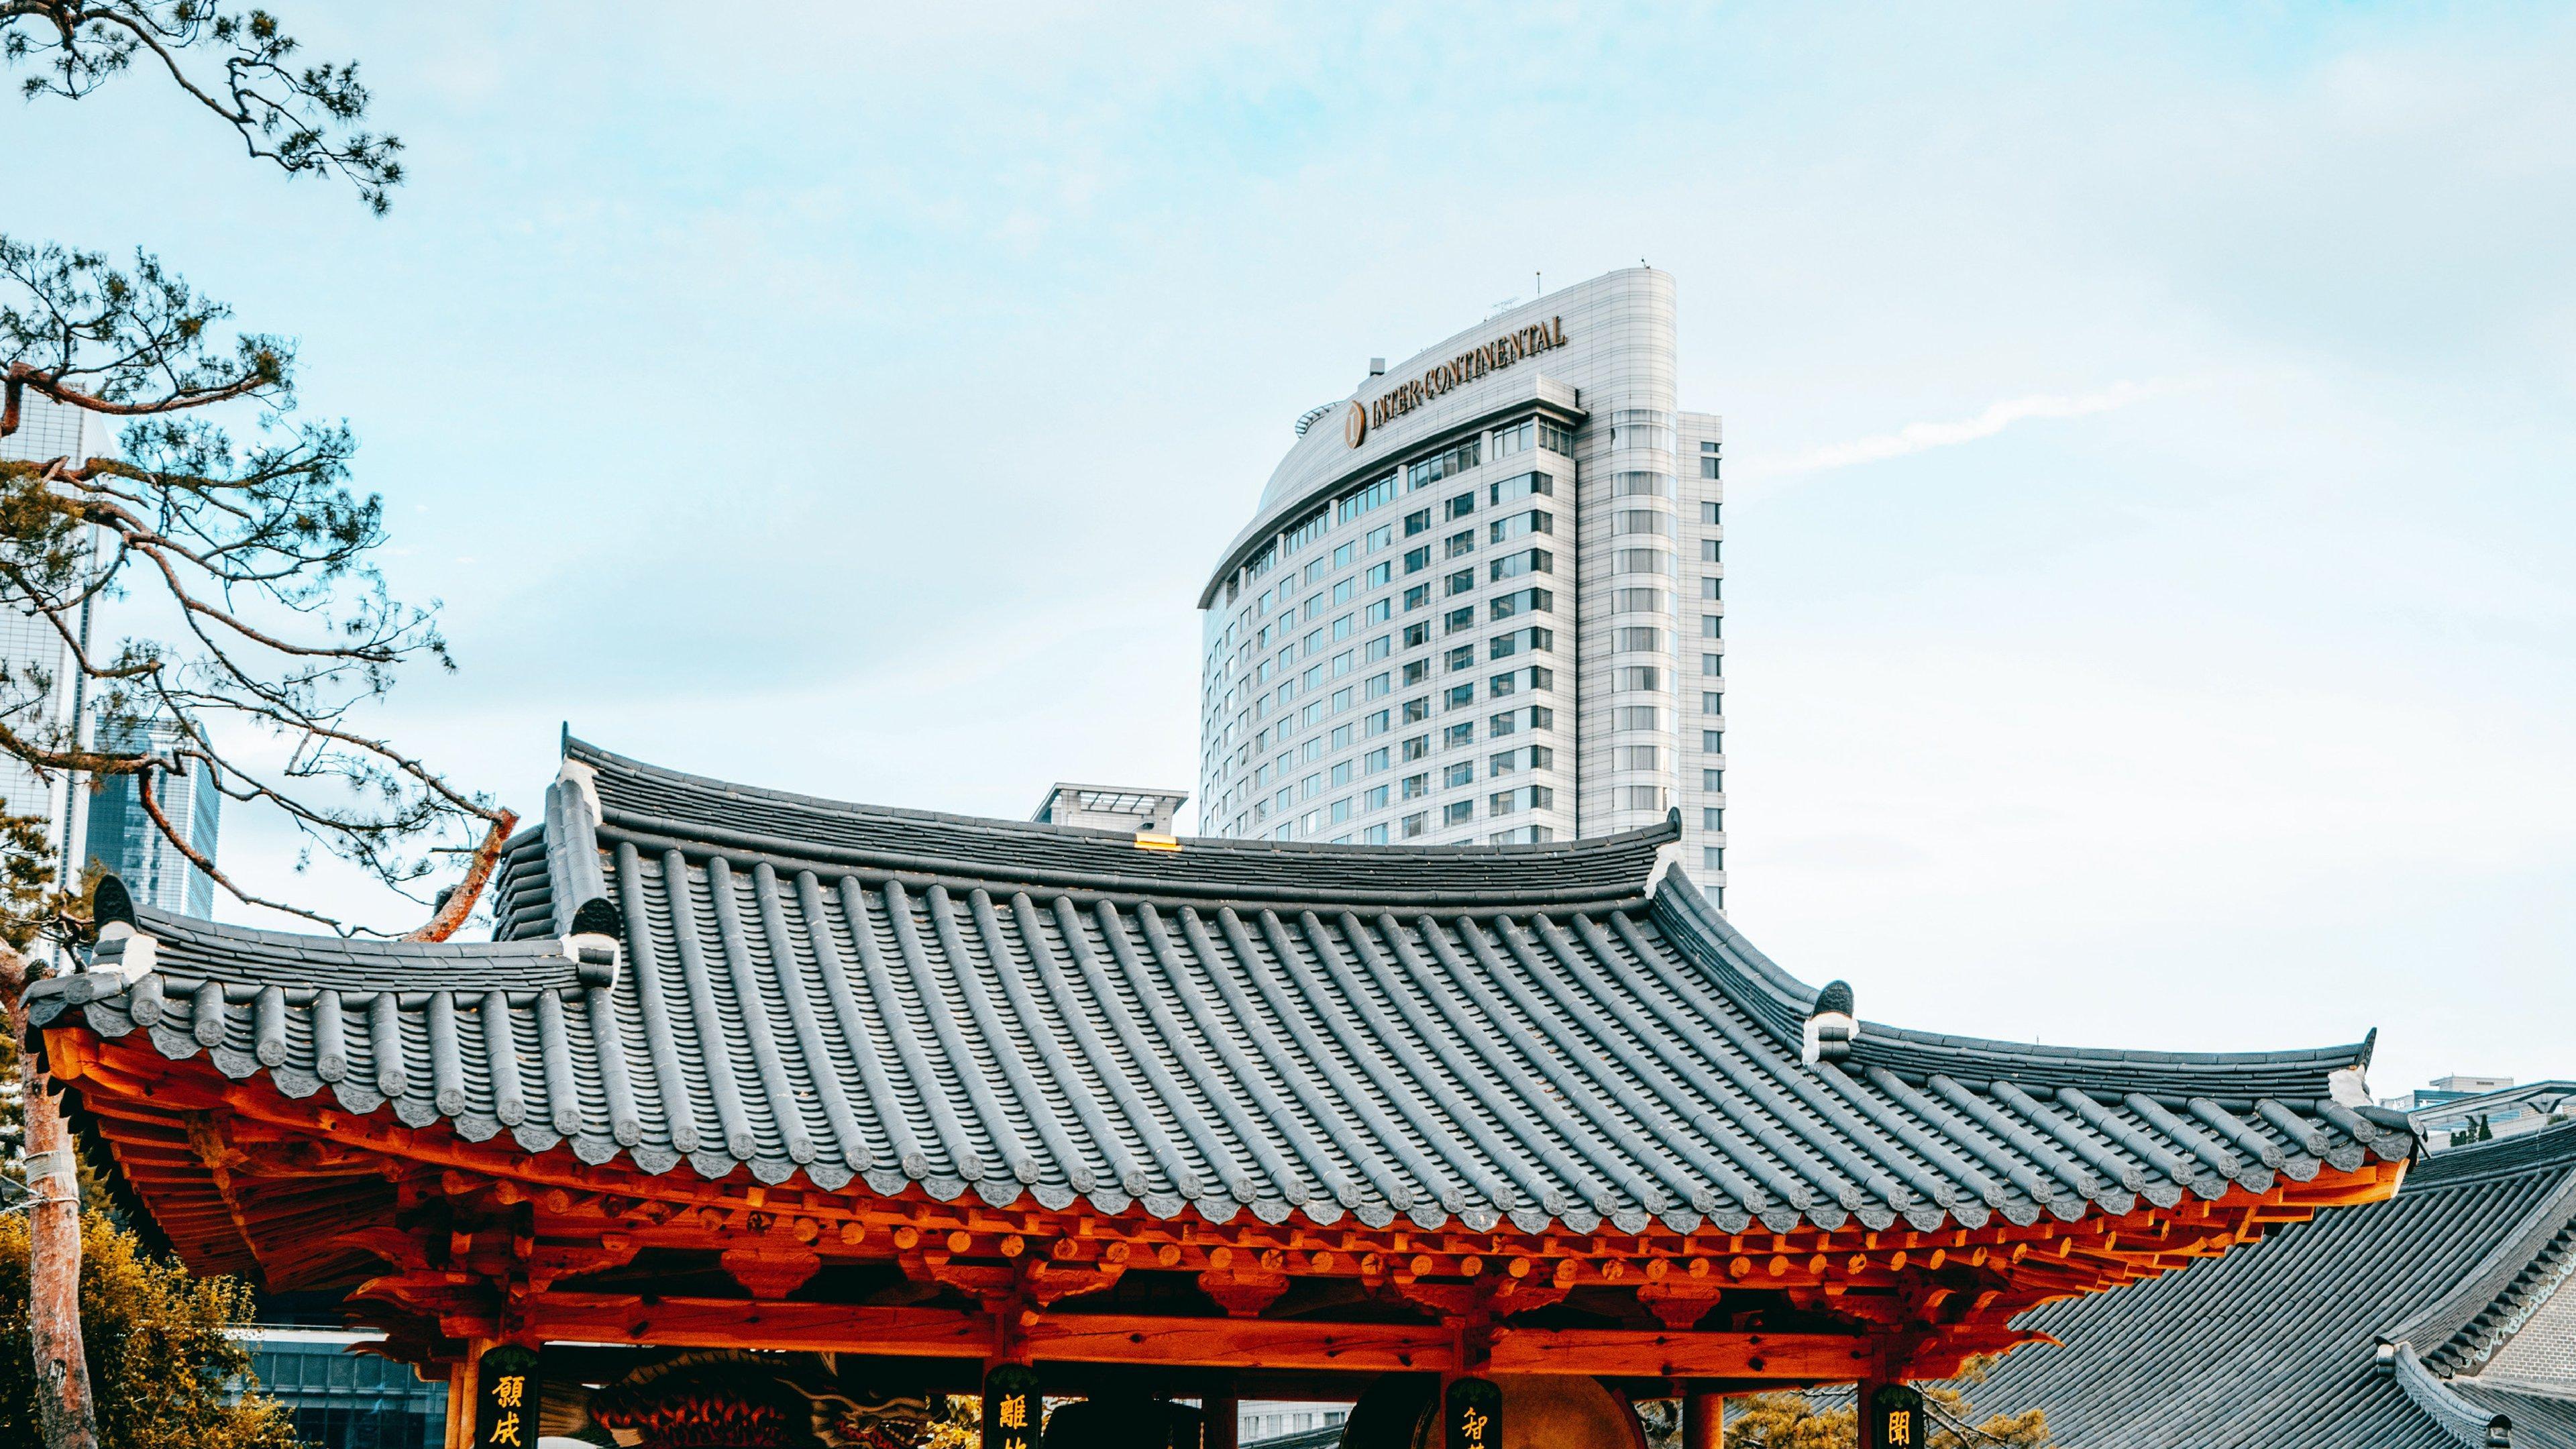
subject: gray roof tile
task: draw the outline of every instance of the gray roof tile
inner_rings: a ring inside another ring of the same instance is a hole
[[[2293,1444],[2319,1449],[2483,1445],[2494,1416],[2507,1416],[2513,1446],[2576,1449],[2576,1372],[2561,1376],[2553,1365],[2576,1362],[2567,1282],[2576,1272],[2576,1124],[2434,1155],[2413,1168],[2394,1199],[2327,1213],[2177,1273],[2026,1313],[2016,1323],[2063,1340],[2018,1349],[1968,1392],[1983,1413],[2044,1409],[2055,1441],[2096,1449]],[[2374,1369],[2380,1344],[2391,1345],[2386,1371]],[[2531,1364],[2530,1377],[2505,1370]]]
[[[2333,1107],[2329,1073],[2366,1061],[2368,1044],[2281,1054],[2167,1054],[2046,1048],[1865,1025],[1843,1061],[1801,1062],[1801,1032],[1818,996],[1747,944],[1664,859],[1674,828],[1546,847],[1385,849],[1187,841],[1176,851],[1142,850],[1126,835],[839,804],[664,772],[574,743],[541,829],[514,840],[499,881],[500,942],[479,945],[318,941],[144,912],[160,966],[128,992],[104,974],[48,983],[32,1004],[39,1024],[78,1009],[95,1029],[338,1100],[541,1150],[568,1139],[582,1160],[871,1190],[1152,1212],[1484,1226],[1816,1226],[2025,1222],[2270,1182],[2273,1171],[2408,1155],[2413,1138]],[[624,919],[623,964],[614,989],[586,983],[562,940],[582,891],[613,901]]]

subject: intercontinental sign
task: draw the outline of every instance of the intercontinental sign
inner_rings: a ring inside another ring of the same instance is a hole
[[[1551,317],[1546,323],[1534,324],[1465,351],[1390,389],[1368,403],[1352,402],[1345,415],[1346,445],[1356,448],[1364,441],[1370,428],[1401,416],[1466,383],[1533,355],[1567,345],[1560,317]]]

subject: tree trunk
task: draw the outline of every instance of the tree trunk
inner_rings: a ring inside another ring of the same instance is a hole
[[[98,1439],[79,1311],[81,1252],[78,1176],[69,1135],[33,1051],[23,1051],[20,1060],[29,1184],[35,1199],[30,1211],[30,1322],[36,1380],[36,1410],[44,1449],[97,1449]],[[0,943],[0,987],[7,989],[11,1029],[23,1038],[24,1014],[21,998],[29,972],[25,957]]]

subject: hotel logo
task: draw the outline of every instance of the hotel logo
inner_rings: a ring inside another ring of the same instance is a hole
[[[1365,406],[1354,403],[1345,423],[1346,445],[1359,447],[1371,426],[1381,426],[1472,380],[1536,354],[1567,345],[1560,317],[1553,317],[1543,324],[1534,324],[1471,349],[1426,371],[1420,376],[1393,387]]]

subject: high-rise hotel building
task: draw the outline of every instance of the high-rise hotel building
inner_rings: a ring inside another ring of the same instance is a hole
[[[1502,313],[1367,379],[1349,398],[1308,412],[1247,527],[1227,547],[1203,593],[1201,831],[1212,835],[1342,843],[1513,844],[1617,833],[1681,812],[1687,863],[1721,908],[1725,881],[1720,419],[1676,409],[1674,279],[1646,267],[1612,272]]]

